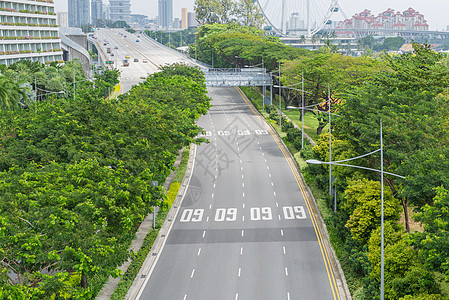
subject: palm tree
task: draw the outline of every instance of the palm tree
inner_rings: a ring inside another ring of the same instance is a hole
[[[29,88],[22,86],[20,86],[19,83],[13,81],[4,75],[0,74],[0,109],[7,110],[11,110],[19,108],[26,106],[28,99],[26,92]]]

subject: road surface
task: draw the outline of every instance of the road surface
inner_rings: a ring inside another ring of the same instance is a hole
[[[297,171],[286,158],[272,132],[250,108],[235,88],[209,88],[209,94],[213,99],[213,106],[207,114],[200,119],[199,123],[205,130],[210,143],[198,147],[192,177],[180,210],[155,267],[149,275],[138,299],[167,299],[194,300],[227,299],[340,299],[321,238],[309,212],[309,203],[305,200]]]

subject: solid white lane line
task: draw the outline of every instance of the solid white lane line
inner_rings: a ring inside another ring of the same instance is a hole
[[[283,230],[281,228],[281,236],[285,235],[284,234]]]
[[[209,209],[213,208],[212,207],[212,204],[210,204]]]
[[[285,269],[285,275],[288,276],[288,270],[286,266]]]
[[[278,202],[276,202],[276,207],[279,207]]]
[[[243,253],[243,247],[241,247],[240,251],[240,255],[244,254]]]
[[[193,269],[191,274],[191,278],[193,278],[195,271],[195,269]]]
[[[239,268],[238,273],[238,277],[242,276],[241,275],[241,268]]]
[[[283,247],[283,252],[284,256],[286,254],[286,250],[284,245]]]
[[[203,237],[205,237],[206,231],[203,231]]]
[[[197,255],[198,256],[199,256],[201,252],[201,248],[199,248]]]

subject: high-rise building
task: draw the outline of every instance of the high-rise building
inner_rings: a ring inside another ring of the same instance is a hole
[[[56,22],[56,15],[53,1],[45,1],[2,0],[0,3],[0,19],[3,24],[0,27],[0,37],[8,37],[5,39],[0,39],[0,64],[10,65],[19,60],[25,60],[38,61],[43,63],[55,61],[62,61],[63,52]]]
[[[172,25],[173,21],[173,1],[171,0],[158,0],[158,15],[159,25],[160,27],[168,29]]]
[[[188,27],[188,12],[187,8],[182,8],[181,11],[181,21],[182,19],[181,25],[181,29],[187,29]]]
[[[96,25],[96,23],[104,18],[103,9],[103,0],[92,0],[91,5],[91,18],[92,24]]]
[[[188,27],[197,27],[199,24],[197,20],[196,19],[196,13],[194,12],[188,12]]]
[[[70,27],[80,27],[86,25],[90,23],[90,1],[88,0],[68,0],[68,12],[69,22],[68,22]]]
[[[113,21],[124,21],[128,23],[130,22],[131,18],[131,13],[130,6],[131,8],[130,0],[109,0],[110,6],[109,5],[110,13],[110,19]]]
[[[58,26],[64,27],[68,27],[68,12],[57,12],[57,22],[56,22]]]

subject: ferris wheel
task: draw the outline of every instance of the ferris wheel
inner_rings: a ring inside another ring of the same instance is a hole
[[[333,13],[339,11],[338,0],[257,0],[259,8],[264,16],[266,21],[271,28],[279,34],[284,35],[304,35],[310,37],[324,28],[324,26],[333,23],[330,19]]]

